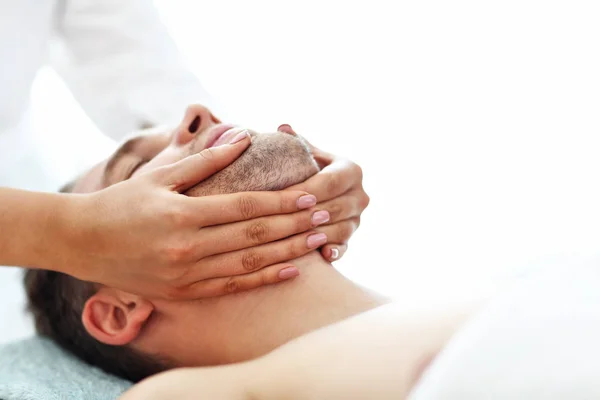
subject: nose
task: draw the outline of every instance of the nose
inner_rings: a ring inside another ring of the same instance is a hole
[[[199,104],[191,105],[187,108],[182,121],[177,131],[176,140],[179,144],[184,144],[188,142],[200,133],[220,122],[222,122],[212,114],[209,109]]]

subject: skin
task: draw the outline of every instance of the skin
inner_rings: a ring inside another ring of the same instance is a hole
[[[338,218],[349,217],[337,223],[322,226],[296,237],[284,239],[294,254],[290,263],[294,265],[299,276],[293,282],[260,288],[253,291],[199,301],[177,302],[140,296],[108,286],[102,286],[86,303],[82,317],[85,328],[95,339],[111,345],[132,347],[138,351],[168,360],[171,366],[192,366],[226,364],[255,358],[272,350],[286,342],[303,334],[383,304],[385,300],[348,280],[339,273],[313,249],[318,246],[310,243],[310,237],[324,233],[338,243],[344,243],[356,227],[351,213],[341,210],[336,213]],[[257,134],[252,132],[254,146],[227,168],[187,191],[190,196],[217,196],[233,190],[262,190],[301,182],[318,172],[318,162],[310,153],[306,143],[290,129],[283,127],[281,131],[271,134]],[[142,175],[182,157],[190,152],[201,150],[210,139],[211,130],[198,130],[207,134],[190,135],[189,120],[185,119],[180,128],[171,133],[168,146],[136,170]],[[101,175],[92,170],[80,178],[76,185],[76,191],[92,190],[106,183],[109,176],[127,177],[136,158],[143,158],[143,153],[123,155],[121,151],[120,160],[106,162],[120,171],[105,170]],[[278,227],[259,220],[258,225],[249,225],[249,232],[260,232],[260,236],[277,235]],[[235,255],[229,260],[222,260],[217,263],[208,260],[206,267],[228,271],[235,259]],[[135,152],[152,146],[151,141],[164,139],[147,135],[131,149]],[[222,235],[223,240],[213,246],[227,246],[232,236]],[[227,286],[236,292],[239,288],[239,282],[229,279]],[[260,262],[255,261],[250,269],[260,267]]]
[[[208,267],[198,259],[212,257],[213,261],[230,255],[225,253],[260,244],[261,241],[243,241],[231,242],[230,246],[217,248],[213,244],[225,234],[234,236],[237,231],[245,229],[246,222],[236,222],[266,214],[291,212],[300,208],[298,199],[306,198],[306,193],[294,194],[291,198],[281,193],[269,199],[262,194],[236,194],[231,196],[203,197],[201,214],[190,204],[176,204],[164,209],[159,206],[170,201],[185,200],[189,202],[191,198],[180,194],[193,185],[186,182],[198,182],[212,175],[216,167],[223,168],[226,164],[218,160],[223,158],[222,153],[233,153],[237,158],[245,146],[237,143],[210,149],[211,159],[202,154],[183,159],[177,163],[159,168],[130,181],[138,183],[130,188],[132,192],[122,193],[122,186],[130,182],[123,182],[99,191],[100,197],[84,208],[94,210],[90,213],[78,212],[77,218],[92,229],[87,235],[72,235],[78,232],[66,224],[59,230],[71,238],[66,243],[74,249],[70,252],[57,252],[50,259],[54,261],[53,266],[80,279],[101,283],[150,296],[177,299],[211,297],[229,293],[226,276],[234,274],[235,269],[243,260],[239,259],[237,264],[232,262],[230,269],[226,271]],[[247,290],[266,284],[276,283],[294,276],[279,275],[281,271],[292,266],[281,262],[282,258],[272,258],[256,268],[268,267],[240,278],[239,288]],[[161,177],[169,182],[169,190],[153,196],[148,186]],[[80,275],[81,269],[71,272],[72,265],[84,265],[88,256],[96,259],[95,273],[90,277],[88,268]],[[181,163],[195,178],[183,182],[178,175],[172,176],[169,171]],[[141,224],[130,216],[131,205],[146,218]],[[278,215],[267,219],[278,221],[296,221],[301,217]],[[137,249],[155,246],[158,254],[151,253],[140,255]],[[104,223],[106,214],[120,222],[117,226]],[[127,229],[125,241],[119,233],[124,225]],[[170,228],[170,237],[165,240],[163,231]],[[145,266],[142,270],[129,267],[141,263]],[[144,229],[149,230],[138,237],[135,232]],[[170,263],[170,269],[163,268],[163,263]],[[257,204],[251,211],[247,204]],[[90,242],[94,243],[93,249],[85,245]],[[249,142],[249,137],[238,143]],[[203,166],[196,161],[204,162]],[[70,257],[59,257],[66,254]]]
[[[364,399],[395,400],[406,399],[427,366],[468,318],[476,308],[473,304],[435,310],[417,310],[391,303],[305,335],[260,358],[247,362],[218,367],[179,369],[157,375],[138,384],[123,396],[121,400],[159,400],[175,398],[182,400],[204,398],[227,400],[341,400]]]
[[[362,174],[357,166],[330,158],[325,162],[329,169],[301,185],[293,192],[239,194],[194,199],[180,194],[234,161],[251,143],[247,134],[239,142],[209,149],[103,190],[87,193],[107,186],[98,184],[95,188],[78,188],[87,194],[79,196],[31,192],[0,188],[0,225],[6,229],[0,229],[0,264],[59,271],[81,279],[121,288],[140,294],[176,299],[196,298],[226,294],[231,286],[223,278],[206,275],[203,264],[198,261],[198,249],[205,251],[204,255],[218,256],[220,252],[206,253],[214,243],[222,238],[223,232],[234,234],[247,231],[247,225],[237,222],[263,216],[280,214],[263,220],[263,224],[288,223],[278,233],[283,237],[298,232],[298,219],[302,217],[307,230],[312,222],[307,215],[282,215],[311,207],[319,199],[327,206],[342,212],[335,218],[351,215],[357,219],[369,200],[361,186]],[[247,289],[292,278],[288,265],[279,263],[291,257],[281,257],[262,272],[239,278],[235,288]],[[346,239],[335,246],[325,245],[322,250],[324,256],[334,259],[342,255],[346,247]],[[232,269],[244,267],[243,260],[257,259],[262,253],[254,249],[238,259],[238,264],[230,264]],[[251,237],[244,241],[237,242],[235,251],[267,241]],[[215,235],[209,234],[205,228],[222,225]],[[90,173],[98,175],[103,169],[101,164]],[[310,196],[306,190],[316,190],[317,196]],[[199,272],[204,275],[203,282],[196,277]],[[275,247],[282,248],[288,244],[282,243]]]
[[[302,175],[302,182],[284,191],[234,193],[230,190],[213,190],[214,196],[202,196],[195,200],[203,200],[210,213],[182,213],[176,220],[191,227],[201,225],[201,233],[194,239],[167,249],[167,257],[186,260],[193,259],[195,264],[182,263],[181,268],[172,268],[167,276],[157,275],[173,283],[166,295],[153,291],[158,285],[150,286],[142,292],[138,287],[125,286],[120,282],[81,278],[85,280],[106,283],[112,286],[147,296],[177,299],[216,296],[242,290],[246,290],[292,278],[297,274],[289,261],[318,247],[325,258],[331,261],[341,258],[347,247],[347,241],[360,222],[360,215],[370,200],[362,188],[362,173],[357,165],[334,157],[315,148],[302,140],[303,146],[307,146],[314,156],[312,163],[315,169]],[[214,162],[219,152],[228,151],[236,146],[213,146],[227,142],[244,130],[240,128],[232,129],[221,136],[221,142],[215,142],[215,131],[227,127],[202,105],[189,106],[179,126],[173,130],[155,129],[127,140],[111,157],[84,174],[75,182],[73,192],[89,194],[99,190],[104,192],[127,182],[146,177],[184,161],[191,155],[197,155]],[[218,180],[211,177],[197,185],[185,185],[176,189],[189,195],[206,195],[210,182],[218,184]],[[256,219],[264,214],[285,213],[308,207],[302,200],[310,200],[307,211]],[[281,125],[278,132],[294,138],[298,137],[289,125]],[[118,269],[127,270],[128,257],[116,262]],[[214,227],[225,219],[247,220]],[[315,231],[310,228],[326,224],[327,230]],[[314,174],[320,168],[320,172],[304,182],[304,178]],[[210,173],[223,169],[226,165],[220,165]],[[153,260],[147,259],[147,268],[151,268]],[[319,233],[320,241],[315,241],[315,233]],[[204,193],[197,192],[199,187],[204,188]],[[237,239],[223,241],[224,237]],[[327,240],[321,235],[331,235]],[[105,269],[117,269],[115,265]],[[257,133],[249,131],[251,137]]]
[[[194,298],[221,294],[210,280],[199,284],[192,273],[200,268],[192,251],[203,239],[207,244],[217,239],[202,233],[202,227],[238,221],[258,216],[280,213],[290,213],[309,206],[299,200],[307,198],[307,192],[236,195],[218,198],[192,199],[180,193],[231,163],[250,145],[250,137],[245,135],[235,143],[212,149],[205,154],[198,154],[110,188],[86,195],[73,195],[38,193],[0,188],[0,225],[11,229],[0,229],[0,264],[53,270],[69,274],[84,280],[99,282],[158,297],[179,298]],[[247,279],[247,288],[281,280],[276,273],[267,280]],[[230,233],[241,228],[229,225]],[[247,204],[256,204],[255,208],[248,210]],[[293,222],[298,217],[289,217]]]
[[[143,382],[126,395],[126,399],[196,398],[201,395],[208,398],[237,399],[298,399],[405,398],[425,367],[444,345],[465,318],[466,312],[416,313],[392,307],[379,307],[387,301],[344,278],[314,251],[292,261],[301,274],[295,281],[228,296],[200,301],[176,302],[145,298],[110,287],[103,287],[87,302],[82,316],[85,327],[92,336],[105,343],[130,346],[141,352],[162,356],[178,367],[189,367],[226,364],[222,367],[178,369]],[[227,186],[226,178],[219,183],[206,182],[190,191],[190,195],[214,195]],[[230,170],[221,176],[236,176]],[[173,149],[165,153],[173,157]]]

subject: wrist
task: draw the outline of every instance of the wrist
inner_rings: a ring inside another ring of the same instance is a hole
[[[47,207],[48,213],[43,218],[44,226],[42,230],[45,234],[39,247],[37,256],[39,268],[65,273],[71,275],[78,276],[79,265],[76,261],[75,253],[79,251],[79,245],[77,244],[83,234],[80,222],[80,218],[84,213],[82,204],[85,200],[85,196],[72,194],[54,194],[52,200],[52,205]]]

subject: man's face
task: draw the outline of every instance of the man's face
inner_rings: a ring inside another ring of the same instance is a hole
[[[94,192],[128,179],[134,176],[178,161],[192,154],[198,153],[205,149],[228,143],[241,130],[230,124],[224,124],[204,107],[199,105],[193,105],[188,108],[179,126],[173,130],[157,129],[149,130],[126,141],[113,155],[84,174],[74,183],[73,192],[78,193]],[[253,141],[248,151],[229,167],[191,189],[187,194],[194,196],[229,193],[254,190],[272,190],[279,189],[304,180],[319,170],[303,139],[297,135],[288,127],[283,125],[276,133],[262,134],[250,131]],[[293,164],[282,165],[289,156],[293,156]]]
[[[239,361],[256,352],[256,346],[250,346],[242,340],[232,341],[226,339],[232,322],[248,315],[248,311],[239,306],[252,307],[255,301],[267,305],[265,297],[274,298],[279,288],[258,289],[249,294],[245,293],[219,298],[185,302],[146,299],[108,287],[98,286],[97,292],[87,301],[83,314],[84,325],[91,336],[104,343],[114,345],[127,345],[141,352],[166,356],[178,365],[200,365]],[[73,191],[81,193],[93,192],[164,165],[170,164],[210,147],[228,143],[238,132],[232,125],[223,124],[202,106],[190,106],[180,124],[173,132],[155,131],[129,140],[108,159],[81,176],[75,184]],[[317,172],[318,167],[304,141],[287,126],[281,126],[278,132],[269,134],[252,133],[252,144],[239,158],[226,168],[188,190],[187,195],[198,196],[257,190],[278,190],[303,181]],[[264,341],[263,353],[271,349],[272,342]],[[252,343],[261,342],[250,338],[244,338]]]

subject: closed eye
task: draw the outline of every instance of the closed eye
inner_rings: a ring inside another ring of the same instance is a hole
[[[131,178],[136,171],[144,165],[147,164],[147,161],[141,159],[136,163],[132,164],[132,165],[128,170],[128,171],[123,180],[127,180]]]

